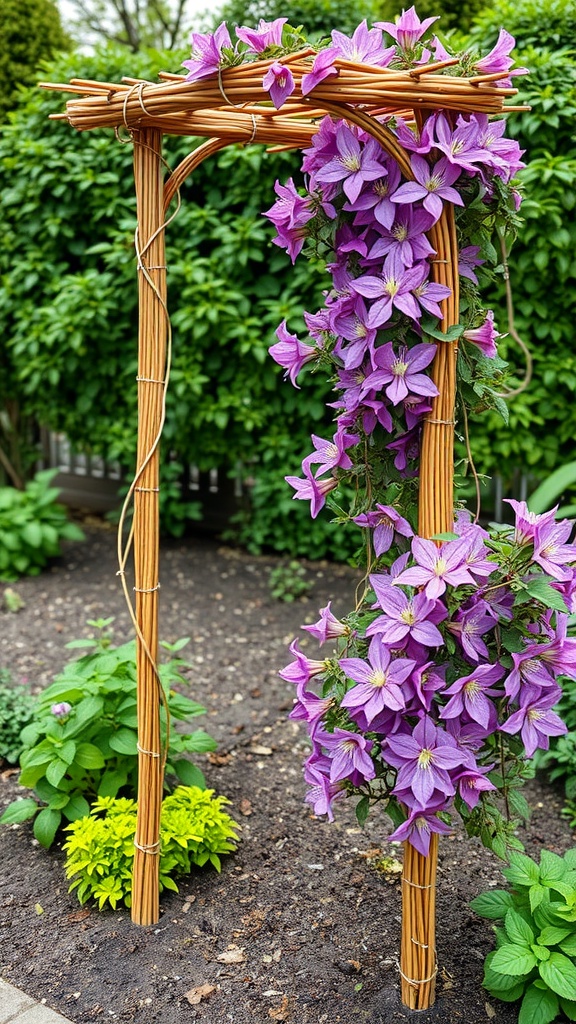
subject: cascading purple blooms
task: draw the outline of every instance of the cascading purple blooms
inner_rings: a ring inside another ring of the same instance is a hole
[[[408,841],[426,855],[432,833],[447,833],[450,812],[459,811],[470,828],[501,853],[510,837],[492,802],[500,789],[512,789],[521,781],[523,760],[565,729],[554,710],[562,673],[576,678],[576,642],[567,633],[568,614],[576,603],[576,549],[570,540],[571,524],[555,522],[553,513],[535,517],[522,502],[514,504],[515,526],[489,535],[462,512],[455,516],[453,533],[433,541],[416,535],[415,499],[422,424],[439,392],[429,373],[441,336],[442,305],[450,290],[434,281],[430,232],[448,202],[454,206],[460,245],[458,265],[464,296],[459,365],[466,384],[481,380],[483,397],[504,366],[497,354],[498,335],[492,312],[483,309],[475,286],[494,261],[488,235],[495,225],[511,225],[520,200],[510,181],[522,164],[517,143],[505,137],[505,119],[437,111],[420,124],[386,116],[382,123],[406,151],[412,174],[408,180],[372,136],[353,125],[324,116],[302,160],[306,189],[275,183],[276,200],[266,215],[277,230],[272,242],[287,251],[293,263],[306,247],[325,260],[332,281],[322,309],[304,316],[310,339],[303,341],[282,322],[270,351],[294,387],[306,364],[332,368],[335,427],[312,435],[312,451],[302,460],[302,476],[286,476],[298,499],[308,501],[313,518],[330,503],[342,521],[347,515],[332,497],[343,481],[352,483],[354,495],[347,518],[364,543],[365,593],[355,611],[338,619],[327,604],[316,623],[306,625],[303,647],[313,639],[336,647],[330,656],[315,660],[295,641],[291,647],[292,660],[280,674],[296,688],[292,718],[306,723],[312,748],[303,769],[313,810],[332,819],[334,802],[348,794],[360,794],[363,804],[383,799],[396,827],[392,837]],[[338,75],[338,60],[359,61],[377,68],[410,68],[450,57],[437,38],[425,39],[436,18],[420,20],[412,6],[394,23],[360,24],[350,38],[335,30],[302,79],[302,94],[312,99],[319,82]],[[294,91],[294,80],[282,57],[303,42],[282,19],[236,30],[236,43],[222,24],[213,35],[194,33],[188,79],[196,81],[244,59],[272,58],[262,86],[278,109]],[[503,30],[494,49],[486,57],[461,56],[460,74],[501,73],[503,85],[523,69],[512,70],[513,38]]]

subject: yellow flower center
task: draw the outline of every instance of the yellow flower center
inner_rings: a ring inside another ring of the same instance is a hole
[[[431,750],[424,748],[420,753],[418,757],[418,767],[426,770],[428,769],[433,758],[433,753]]]
[[[409,604],[407,608],[403,610],[400,614],[400,619],[405,623],[409,625],[413,625],[416,621],[416,617],[415,613],[411,604]]]
[[[370,675],[369,680],[372,686],[378,688],[382,688],[387,684],[388,678],[388,674],[380,670],[374,670]]]
[[[442,576],[446,572],[447,566],[446,560],[441,557],[436,560],[434,568],[435,574],[437,576]]]

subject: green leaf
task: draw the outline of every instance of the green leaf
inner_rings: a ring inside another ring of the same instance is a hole
[[[529,890],[529,896],[530,908],[533,912],[542,902],[547,893],[547,888],[539,884],[532,885]]]
[[[67,820],[71,822],[89,815],[90,811],[90,806],[87,800],[79,793],[75,793],[68,801],[66,805],[63,809],[63,814]]]
[[[504,890],[493,890],[481,894],[471,901],[470,906],[479,916],[493,920],[504,920],[506,913],[514,904],[513,898],[511,894]]]
[[[50,848],[53,842],[61,821],[62,815],[60,811],[49,808],[43,808],[36,817],[34,821],[33,829],[35,837],[43,847]]]
[[[57,788],[69,769],[67,764],[59,758],[55,758],[46,768],[46,778],[50,784]]]
[[[41,548],[43,541],[43,535],[41,526],[36,520],[28,523],[22,528],[21,535],[24,541],[32,547],[35,548]]]
[[[105,761],[101,751],[94,744],[88,743],[80,743],[77,748],[75,761],[80,767],[88,769],[98,769],[104,767]]]
[[[540,874],[538,866],[527,856],[523,854],[514,852],[510,855],[508,867],[502,869],[502,872],[509,882],[515,885],[531,886],[540,882]]]
[[[556,1019],[559,1008],[558,997],[547,989],[542,989],[533,984],[526,990],[519,1013],[518,1024],[549,1024]]]
[[[572,933],[569,938],[567,938],[559,943],[561,949],[564,953],[570,957],[576,957],[576,934],[572,929]]]
[[[564,612],[568,611],[566,604],[560,593],[542,579],[535,579],[527,584],[526,589],[530,596],[546,606],[545,607]]]
[[[542,978],[552,991],[569,1000],[576,1001],[576,967],[570,959],[561,953],[553,952],[548,960],[539,964],[539,971]]]
[[[185,741],[186,749],[192,752],[200,753],[213,751],[217,749],[217,742],[208,734],[204,730],[198,729],[185,737]]]
[[[362,796],[356,805],[355,810],[357,820],[360,826],[364,826],[368,816],[370,808],[370,801],[368,796]]]
[[[14,801],[6,807],[0,819],[0,824],[7,824],[19,823],[29,819],[38,811],[39,807],[38,803],[32,798],[22,798]]]
[[[495,953],[491,965],[492,970],[497,974],[508,975],[515,977],[526,975],[536,966],[537,961],[533,953],[523,946],[519,946],[512,944],[504,944]]]
[[[538,943],[542,945],[550,946],[558,944],[570,934],[570,929],[552,926],[546,926],[537,938]]]
[[[98,796],[116,797],[117,793],[127,783],[127,773],[117,770],[109,770],[104,773],[100,781],[98,788]]]
[[[568,1019],[572,1021],[576,1021],[576,1001],[571,1001],[560,997],[560,1005],[562,1010]]]
[[[201,789],[206,789],[206,781],[204,775],[200,769],[189,760],[182,758],[173,761],[174,772],[183,783],[188,786],[196,786]]]
[[[111,748],[119,754],[137,756],[137,736],[134,731],[125,727],[123,727],[110,735],[109,742]]]
[[[527,923],[517,911],[511,908],[506,912],[505,923],[505,928],[511,942],[520,945],[530,946],[534,941],[534,935],[533,931]]]

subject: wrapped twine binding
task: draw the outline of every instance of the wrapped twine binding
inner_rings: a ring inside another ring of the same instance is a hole
[[[309,98],[301,96],[301,77],[310,71],[310,48],[279,59],[289,65],[297,87],[279,111],[270,105],[261,82],[273,61],[263,60],[222,70],[212,78],[190,83],[181,75],[162,73],[159,85],[125,77],[120,84],[73,79],[69,84],[41,83],[44,88],[74,93],[63,113],[52,115],[80,131],[112,127],[123,141],[133,142],[138,225],[136,242],[139,286],[138,441],[136,474],[126,501],[134,501],[133,526],[126,545],[119,530],[119,574],[127,598],[125,570],[130,549],[134,548],[135,606],[130,605],[137,637],[139,765],[138,813],[133,880],[132,920],[146,926],[159,920],[158,870],[159,826],[165,757],[160,726],[160,712],[164,699],[158,675],[159,443],[164,420],[170,361],[171,334],[166,302],[166,271],[164,241],[167,211],[183,183],[202,161],[232,143],[262,143],[275,150],[307,147],[325,113],[344,119],[370,133],[396,162],[405,178],[413,180],[409,156],[391,131],[375,118],[394,114],[419,124],[435,110],[494,115],[526,108],[503,105],[518,90],[497,85],[498,73],[463,78],[443,73],[458,61],[451,59],[409,70],[370,67],[347,60],[336,60],[338,75],[320,83]],[[401,990],[403,1004],[412,1009],[425,1009],[434,1003],[436,970],[435,905],[438,836],[433,834],[427,858],[405,842],[402,890]],[[426,538],[453,529],[453,452],[457,341],[438,345],[431,373],[439,393],[424,424],[421,455],[418,533]],[[442,304],[444,333],[459,320],[458,251],[453,207],[446,203],[441,218],[428,232],[437,256],[432,262],[432,280],[449,287],[452,293]],[[166,177],[161,145],[163,134],[206,138]]]

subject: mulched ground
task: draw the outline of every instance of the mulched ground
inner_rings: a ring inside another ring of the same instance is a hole
[[[480,891],[503,884],[496,858],[458,832],[440,844],[437,939],[439,966],[437,1002],[432,1010],[416,1014],[402,1010],[398,994],[400,891],[398,876],[377,870],[381,856],[401,857],[401,847],[387,845],[385,820],[374,813],[365,829],[358,828],[351,805],[340,805],[335,825],[316,820],[305,803],[300,767],[306,748],[302,730],[285,718],[292,704],[292,688],[276,676],[300,623],[316,621],[318,609],[330,599],[337,614],[348,609],[356,583],[352,569],[317,563],[306,565],[313,588],[308,599],[289,605],[271,599],[267,576],[276,559],[251,557],[202,537],[164,545],[161,564],[161,637],[170,641],[189,635],[189,694],[209,708],[205,726],[219,741],[219,754],[198,758],[211,787],[228,796],[243,833],[238,852],[226,860],[222,873],[203,871],[181,881],[179,893],[162,896],[160,923],[148,929],[132,925],[127,911],[105,912],[80,907],[74,894],[68,894],[59,847],[46,852],[35,843],[29,824],[0,828],[0,975],[79,1024],[107,1020],[143,1023],[265,1024],[281,1020],[297,1024],[389,1024],[413,1020],[443,1024],[511,1024],[517,1020],[517,1005],[494,1002],[481,988],[482,962],[491,945],[491,927],[472,913],[467,904]],[[46,685],[71,657],[64,644],[88,633],[86,619],[115,616],[115,638],[120,644],[132,634],[116,577],[114,534],[93,524],[87,528],[87,542],[68,546],[65,556],[47,573],[14,586],[26,604],[19,613],[0,612],[0,664],[35,691]],[[534,814],[522,838],[532,856],[543,846],[561,853],[572,845],[572,834],[559,815],[561,803],[554,791],[535,781],[527,792]],[[17,795],[16,775],[0,769],[0,809]],[[206,985],[201,1003],[190,1003],[190,992]]]

